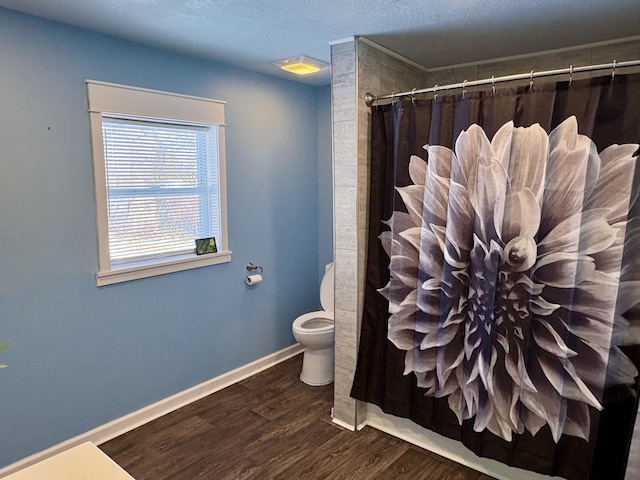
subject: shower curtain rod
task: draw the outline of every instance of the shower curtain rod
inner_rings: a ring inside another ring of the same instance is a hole
[[[490,84],[518,80],[531,79],[531,83],[536,78],[557,75],[569,74],[571,79],[571,74],[581,72],[597,70],[612,69],[612,76],[615,76],[615,69],[618,68],[634,66],[640,66],[640,60],[636,60],[617,62],[614,59],[613,63],[573,67],[572,65],[568,68],[535,72],[537,71],[532,71],[527,73],[495,77],[479,80],[468,81],[440,86],[436,85],[433,87],[421,89],[414,89],[411,91],[381,95],[374,95],[368,92],[365,94],[364,99],[367,106],[371,107],[376,101],[386,99],[395,99],[399,97],[410,96],[427,93],[435,93],[448,90]]]

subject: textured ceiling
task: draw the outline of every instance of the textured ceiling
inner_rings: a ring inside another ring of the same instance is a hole
[[[169,0],[0,0],[0,6],[127,39],[272,75],[276,75],[314,85],[329,83],[328,69],[315,76],[296,77],[278,70],[273,61],[294,56],[305,55],[329,62],[329,42],[355,35],[365,36],[425,67],[434,67],[542,51],[640,35],[640,0]]]

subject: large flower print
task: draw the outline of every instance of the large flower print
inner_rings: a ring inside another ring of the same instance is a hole
[[[617,346],[629,341],[629,322],[620,315],[640,300],[636,281],[631,289],[620,280],[626,264],[630,237],[639,243],[635,223],[628,218],[637,145],[612,145],[599,153],[590,138],[579,134],[576,118],[571,116],[548,135],[538,124],[515,128],[512,122],[503,125],[490,141],[480,126],[474,124],[456,138],[455,151],[438,145],[427,145],[428,163],[414,155],[408,168],[413,185],[397,188],[407,211],[394,211],[380,240],[390,258],[390,282],[380,291],[389,302],[388,338],[405,353],[405,374],[413,373],[428,396],[445,397],[459,421],[473,419],[474,431],[488,430],[508,441],[525,430],[534,435],[547,424],[556,443],[563,434],[588,439],[591,430],[589,408],[602,409],[602,393],[608,385],[631,385],[639,372]]]

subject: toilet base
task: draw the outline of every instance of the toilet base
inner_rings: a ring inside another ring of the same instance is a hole
[[[334,349],[332,344],[330,347],[318,349],[314,348],[305,348],[303,356],[303,364],[300,376],[301,381],[312,386],[320,386],[332,383],[334,379]]]

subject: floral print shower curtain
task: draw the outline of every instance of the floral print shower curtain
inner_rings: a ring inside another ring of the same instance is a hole
[[[636,413],[640,359],[640,207],[639,194],[640,75],[606,77],[463,94],[427,100],[408,100],[373,108],[367,273],[359,359],[351,395],[461,442],[476,453],[521,468],[575,480],[624,478]]]

